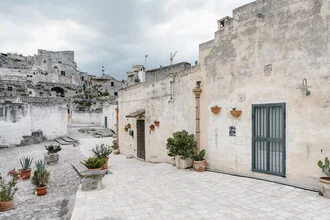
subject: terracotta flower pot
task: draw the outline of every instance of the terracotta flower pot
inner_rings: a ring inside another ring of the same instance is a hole
[[[211,111],[215,114],[217,114],[221,111],[221,107],[216,106],[212,106],[214,107],[211,107]]]
[[[108,163],[109,157],[106,158],[106,163],[100,168],[103,170],[109,169],[108,168]]]
[[[0,202],[0,212],[9,210],[13,208],[14,206],[13,198],[12,200]]]
[[[204,171],[206,167],[206,160],[201,160],[203,161],[193,161],[195,170],[198,172],[204,172]]]
[[[159,127],[160,123],[160,121],[154,121],[155,126]]]
[[[153,131],[154,131],[155,127],[153,124],[149,126],[150,130]]]
[[[131,128],[131,124],[127,124],[127,128],[130,129]]]
[[[31,168],[27,170],[20,170],[21,175],[20,173],[20,175],[22,179],[30,179],[31,173]]]
[[[128,127],[125,127],[124,130],[126,132],[128,132]]]
[[[321,189],[322,192],[324,197],[327,198],[329,198],[330,200],[330,177],[320,177]]]
[[[38,186],[36,187],[37,195],[40,196],[48,194],[47,193],[47,185],[43,186]]]
[[[237,118],[241,116],[242,112],[242,110],[231,110],[230,113],[233,117]]]

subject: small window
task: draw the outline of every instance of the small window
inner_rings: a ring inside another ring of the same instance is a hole
[[[13,88],[12,87],[8,87],[7,90],[9,91],[13,91]]]
[[[44,63],[46,63],[46,60],[44,60]]]
[[[29,91],[29,94],[32,95],[32,91]]]
[[[114,86],[114,82],[111,82],[111,86]]]
[[[54,69],[58,69],[58,67],[56,66],[54,66]]]
[[[118,95],[117,92],[114,92],[114,96],[117,96]]]
[[[62,64],[62,60],[61,62],[59,59],[58,64]]]
[[[84,76],[81,76],[81,81],[84,81]]]
[[[4,108],[0,108],[0,118],[3,117],[4,117],[4,110],[3,112]]]
[[[64,76],[65,76],[65,71],[61,71],[61,75]]]

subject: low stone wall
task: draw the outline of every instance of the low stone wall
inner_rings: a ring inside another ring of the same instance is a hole
[[[19,145],[24,136],[29,136],[34,131],[41,130],[44,136],[48,139],[53,139],[57,137],[62,136],[67,134],[67,113],[66,106],[61,104],[41,103],[16,103],[9,102],[0,104],[0,145],[3,146],[15,145]]]

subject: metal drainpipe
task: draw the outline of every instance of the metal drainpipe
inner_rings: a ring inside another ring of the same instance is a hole
[[[119,130],[119,108],[118,107],[114,110],[116,110],[116,126],[117,124],[116,129],[116,134],[117,132],[116,139],[116,143],[119,151],[119,132],[118,134]]]
[[[196,149],[198,155],[200,151],[200,95],[202,91],[200,84],[201,84],[201,81],[197,81],[196,84],[195,89],[194,87],[193,91],[195,95],[196,105],[196,140],[197,144]]]

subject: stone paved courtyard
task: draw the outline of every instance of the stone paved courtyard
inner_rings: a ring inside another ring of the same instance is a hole
[[[85,192],[78,190],[72,219],[76,220],[85,219],[179,219],[330,219],[329,200],[319,196],[318,193],[269,182],[210,172],[198,173],[192,170],[180,170],[166,163],[154,164],[144,162],[134,159],[127,159],[122,155],[112,155],[109,163],[112,174],[105,176],[103,180],[104,189],[100,190]]]
[[[46,167],[50,172],[50,178],[48,186],[47,195],[38,197],[35,193],[35,187],[30,180],[19,181],[18,185],[19,189],[14,198],[14,209],[4,212],[0,212],[0,219],[18,220],[19,219],[68,219],[71,215],[75,200],[77,190],[80,183],[80,179],[77,173],[70,164],[73,163],[78,163],[90,155],[89,149],[100,143],[106,143],[111,144],[112,138],[93,138],[89,135],[80,133],[77,131],[81,126],[69,128],[69,135],[79,140],[80,144],[75,147],[72,145],[61,145],[62,149],[59,153],[60,158],[58,163],[51,165],[46,165]],[[0,172],[5,175],[10,169],[15,168],[19,170],[20,166],[19,160],[22,156],[35,158],[31,166],[34,171],[35,165],[34,161],[45,158],[43,156],[46,151],[44,148],[45,145],[56,144],[55,142],[46,142],[40,144],[21,147],[4,148],[0,149]]]

